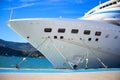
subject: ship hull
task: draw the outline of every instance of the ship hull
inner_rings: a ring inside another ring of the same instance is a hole
[[[74,20],[50,19],[19,19],[17,20],[12,20],[8,22],[8,25],[27,40],[37,49],[53,64],[55,68],[74,68],[75,65],[78,68],[90,68],[109,67],[120,67],[120,59],[119,61],[120,53],[120,46],[119,41],[120,39],[108,39],[104,37],[108,34],[114,38],[116,36],[120,36],[120,31],[119,33],[120,27],[113,25],[105,23],[96,22],[94,21]],[[67,32],[63,33],[58,33],[58,29],[61,28],[65,28]],[[84,30],[91,30],[91,34],[90,35],[86,35],[84,34]],[[97,31],[101,31],[102,32],[101,36],[95,36],[95,32]],[[71,33],[71,29],[78,29],[79,31],[79,33]],[[45,28],[49,28],[52,29],[52,32],[45,32]]]

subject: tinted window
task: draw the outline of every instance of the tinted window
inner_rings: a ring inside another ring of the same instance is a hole
[[[84,34],[89,35],[90,34],[90,30],[84,30]]]
[[[100,36],[101,34],[101,32],[97,31],[95,33],[96,36]]]
[[[45,27],[44,32],[51,32],[53,30],[50,28],[46,28]]]
[[[71,33],[78,33],[79,30],[77,29],[73,29],[72,28]]]
[[[113,4],[116,4],[116,2],[113,2]]]
[[[59,33],[64,33],[65,31],[65,29],[63,28],[61,28],[59,29],[58,30]]]

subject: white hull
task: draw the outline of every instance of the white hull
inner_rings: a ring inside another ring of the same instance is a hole
[[[120,53],[120,27],[113,25],[105,23],[83,20],[77,20],[57,19],[43,19],[39,18],[37,19],[24,19],[10,20],[8,23],[8,25],[21,35],[27,40],[36,48],[53,64],[55,68],[73,68],[73,65],[78,65],[78,68],[84,68],[86,63],[89,63],[86,65],[90,68],[94,68],[103,67],[103,65],[99,62],[103,62],[109,67],[111,67],[113,65],[117,66],[120,65],[120,59],[119,61]],[[65,28],[67,32],[63,33],[58,33],[58,28]],[[71,29],[78,29],[79,31],[79,33],[77,34],[73,34],[71,33]],[[50,33],[43,32],[45,28],[52,28],[52,32]],[[92,34],[88,35],[83,34],[84,32],[84,30],[90,30]],[[95,32],[97,31],[101,31],[102,32],[101,36],[95,36]],[[109,38],[106,38],[104,37],[108,35],[109,33]],[[113,39],[117,36],[119,38],[115,39]],[[91,38],[91,40],[90,41],[87,39]],[[96,60],[99,58],[101,60]],[[110,65],[109,62],[112,62]],[[62,37],[62,38],[59,37],[63,36]],[[56,37],[57,35],[57,39]]]

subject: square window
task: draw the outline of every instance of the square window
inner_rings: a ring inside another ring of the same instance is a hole
[[[101,32],[100,31],[96,31],[95,34],[97,36],[101,36]]]
[[[84,30],[84,34],[89,35],[91,31],[89,30]]]
[[[78,33],[79,30],[77,29],[73,29],[72,28],[71,33]]]
[[[64,28],[60,28],[59,30],[58,28],[58,33],[64,33],[65,31],[65,29]]]
[[[46,28],[45,27],[44,32],[51,32],[53,30],[50,28]]]

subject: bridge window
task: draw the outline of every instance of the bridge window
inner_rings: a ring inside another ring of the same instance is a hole
[[[53,30],[50,28],[46,28],[45,27],[44,32],[51,32]]]
[[[113,2],[113,4],[116,4],[118,2]]]
[[[89,30],[84,30],[84,34],[89,35],[91,31]]]
[[[72,28],[71,33],[78,33],[79,30],[77,29],[73,29]]]
[[[96,11],[93,11],[88,14],[91,14],[95,12]]]
[[[102,7],[99,8],[102,9]]]
[[[96,36],[101,36],[101,32],[97,31],[95,33]]]
[[[61,28],[59,29],[58,30],[59,33],[64,33],[65,31],[65,29],[63,28]]]

